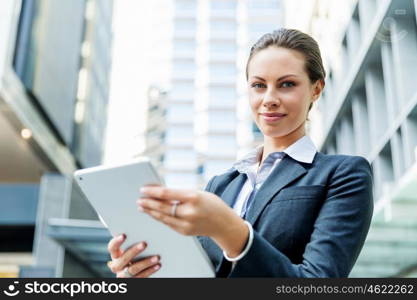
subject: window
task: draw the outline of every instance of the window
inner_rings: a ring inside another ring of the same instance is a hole
[[[210,43],[209,48],[211,53],[223,53],[221,54],[228,53],[234,53],[237,51],[235,43],[229,43],[231,42],[226,43],[218,42],[212,42],[214,43]]]
[[[176,30],[195,30],[196,24],[195,20],[190,19],[186,19],[184,20],[176,20],[174,24],[175,31]]]
[[[236,102],[236,93],[234,88],[226,87],[214,87],[210,89],[209,94],[209,107],[225,107],[229,108],[234,106]]]
[[[174,52],[191,51],[195,49],[196,45],[195,41],[191,40],[178,40],[173,44],[173,48]]]
[[[220,87],[210,88],[210,99],[213,99],[211,100],[216,101],[216,99],[235,99],[236,97],[236,92],[234,88]]]
[[[236,76],[236,68],[235,64],[228,63],[216,64],[214,64],[214,63],[210,65],[210,76],[217,77],[223,77]]]
[[[194,87],[193,83],[183,82],[176,82],[173,86],[172,90],[170,92],[171,97],[174,98],[189,98],[193,96],[194,91]]]
[[[187,120],[190,120],[194,114],[193,106],[192,105],[182,104],[178,104],[174,105],[171,105],[167,111],[167,118],[168,122],[179,122]]]
[[[215,21],[211,21],[210,24],[210,29],[214,31],[235,31],[237,26],[235,21],[233,20],[229,21],[225,20],[217,20]]]
[[[218,131],[222,131],[226,130],[227,131],[234,130],[236,127],[236,122],[237,124],[235,112],[231,111],[215,111],[209,113],[209,121],[208,119],[209,124],[208,124],[210,129]]]
[[[185,146],[192,145],[193,143],[193,128],[187,127],[176,126],[174,127],[172,126],[167,129],[166,136],[166,142],[168,145],[181,146]]]
[[[195,65],[193,60],[176,60],[173,64],[173,72],[178,72],[185,73],[183,72],[192,73],[195,71]]]
[[[270,32],[277,29],[277,26],[273,24],[269,23],[252,23],[248,25],[248,29],[250,33],[251,32],[262,35],[262,34]]]
[[[236,7],[237,1],[233,1],[217,0],[211,0],[209,1],[210,5],[210,8],[213,9],[219,10],[226,9],[235,9]]]
[[[281,6],[281,1],[277,0],[271,1],[273,0],[250,0],[248,4],[248,8],[251,9],[263,9],[280,8]]]
[[[165,159],[164,163],[167,168],[188,169],[193,169],[197,167],[197,155],[195,151],[191,150],[179,150],[169,149],[165,154]]]
[[[208,137],[207,146],[207,154],[218,155],[235,155],[237,150],[237,146],[235,137],[233,136],[210,136]]]
[[[176,0],[175,3],[175,9],[178,10],[195,9],[197,1],[191,0]]]
[[[164,178],[165,180],[166,186],[169,186],[175,188],[196,188],[198,183],[198,179],[196,174],[190,173],[186,173],[176,172],[174,173],[166,174]]]
[[[76,96],[74,86],[77,86],[79,67],[79,54],[85,23],[79,16],[84,14],[84,4],[80,2],[70,2],[63,1],[58,3],[45,1],[27,1],[22,1],[22,5],[15,51],[14,66],[17,74],[26,88],[34,95],[34,104],[50,123],[52,131],[67,145],[71,145],[74,131],[74,100]],[[51,14],[42,14],[42,11],[53,10]],[[53,84],[50,83],[53,78]]]

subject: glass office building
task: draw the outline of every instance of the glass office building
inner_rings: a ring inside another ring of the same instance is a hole
[[[76,169],[100,164],[102,159],[104,134],[106,125],[109,87],[109,74],[111,62],[112,20],[112,0],[74,0],[68,1],[32,0],[14,1],[5,0],[0,3],[0,31],[2,38],[0,49],[0,121],[2,130],[0,136],[0,200],[3,208],[0,214],[0,233],[3,241],[0,248],[0,274],[4,276],[84,276],[94,275],[94,268],[86,266],[76,258],[77,245],[66,244],[61,234],[55,234],[56,241],[52,239],[50,221],[54,218],[59,218],[62,226],[68,218],[95,222],[97,216],[71,181],[71,174]]]
[[[351,274],[352,277],[364,277],[417,276],[417,188],[417,78],[414,73],[417,67],[417,31],[416,14],[417,2],[410,0],[380,1],[371,0],[359,0],[353,7],[348,23],[341,39],[340,64],[330,64],[324,95],[319,103],[324,122],[324,132],[321,148],[324,153],[335,154],[362,155],[372,164],[374,179],[374,190],[375,212],[370,231],[363,250]]]
[[[183,0],[173,0],[172,5],[171,25],[172,33],[170,44],[171,50],[169,88],[166,107],[166,114],[165,149],[163,167],[163,172],[167,186],[182,188],[193,188],[197,186],[198,182],[198,173],[197,154],[194,148],[194,104],[195,86],[194,82],[196,71],[195,59],[196,51],[197,19],[197,12],[199,1]]]
[[[197,1],[187,0],[173,0],[170,5],[172,5],[172,32],[170,52],[170,73],[169,86],[166,104],[166,119],[165,150],[163,166],[160,170],[165,176],[167,185],[188,188],[203,188],[212,176],[227,171],[239,155],[249,151],[254,145],[260,142],[258,130],[252,121],[246,94],[246,83],[244,72],[246,60],[251,44],[263,34],[283,25],[283,7],[280,1],[272,1],[201,0]]]

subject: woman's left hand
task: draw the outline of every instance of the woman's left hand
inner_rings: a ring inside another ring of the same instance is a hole
[[[241,220],[231,208],[225,204],[223,200],[213,193],[195,190],[175,189],[159,186],[146,186],[141,191],[144,196],[137,201],[138,209],[146,213],[169,226],[178,232],[185,235],[194,235],[209,236],[215,238],[220,235],[226,230],[231,229],[230,227],[237,218]],[[175,200],[179,202],[175,210],[175,217],[173,214],[173,204]]]

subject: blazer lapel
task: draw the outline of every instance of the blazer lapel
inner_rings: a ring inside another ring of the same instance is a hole
[[[307,172],[305,168],[299,163],[287,155],[278,164],[271,173],[258,191],[253,200],[252,205],[248,211],[246,218],[253,226],[262,211],[275,194],[276,194],[283,188]]]
[[[241,173],[233,179],[227,186],[221,195],[221,199],[225,202],[226,202],[231,208],[234,203],[241,189],[247,178],[246,174],[241,174]]]

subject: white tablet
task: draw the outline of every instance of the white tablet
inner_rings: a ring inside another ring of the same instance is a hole
[[[140,189],[143,185],[156,184],[163,184],[157,173],[148,159],[142,158],[127,164],[115,166],[102,166],[79,170],[74,173],[75,179],[88,200],[99,215],[101,220],[113,236],[125,233],[126,239],[121,248],[126,249],[136,243],[146,240],[148,247],[137,257],[140,258],[159,254],[161,258],[161,268],[150,277],[215,277],[214,269],[210,260],[196,237],[186,236],[180,234],[164,224],[155,220],[146,214],[137,210],[136,200],[141,196]]]

